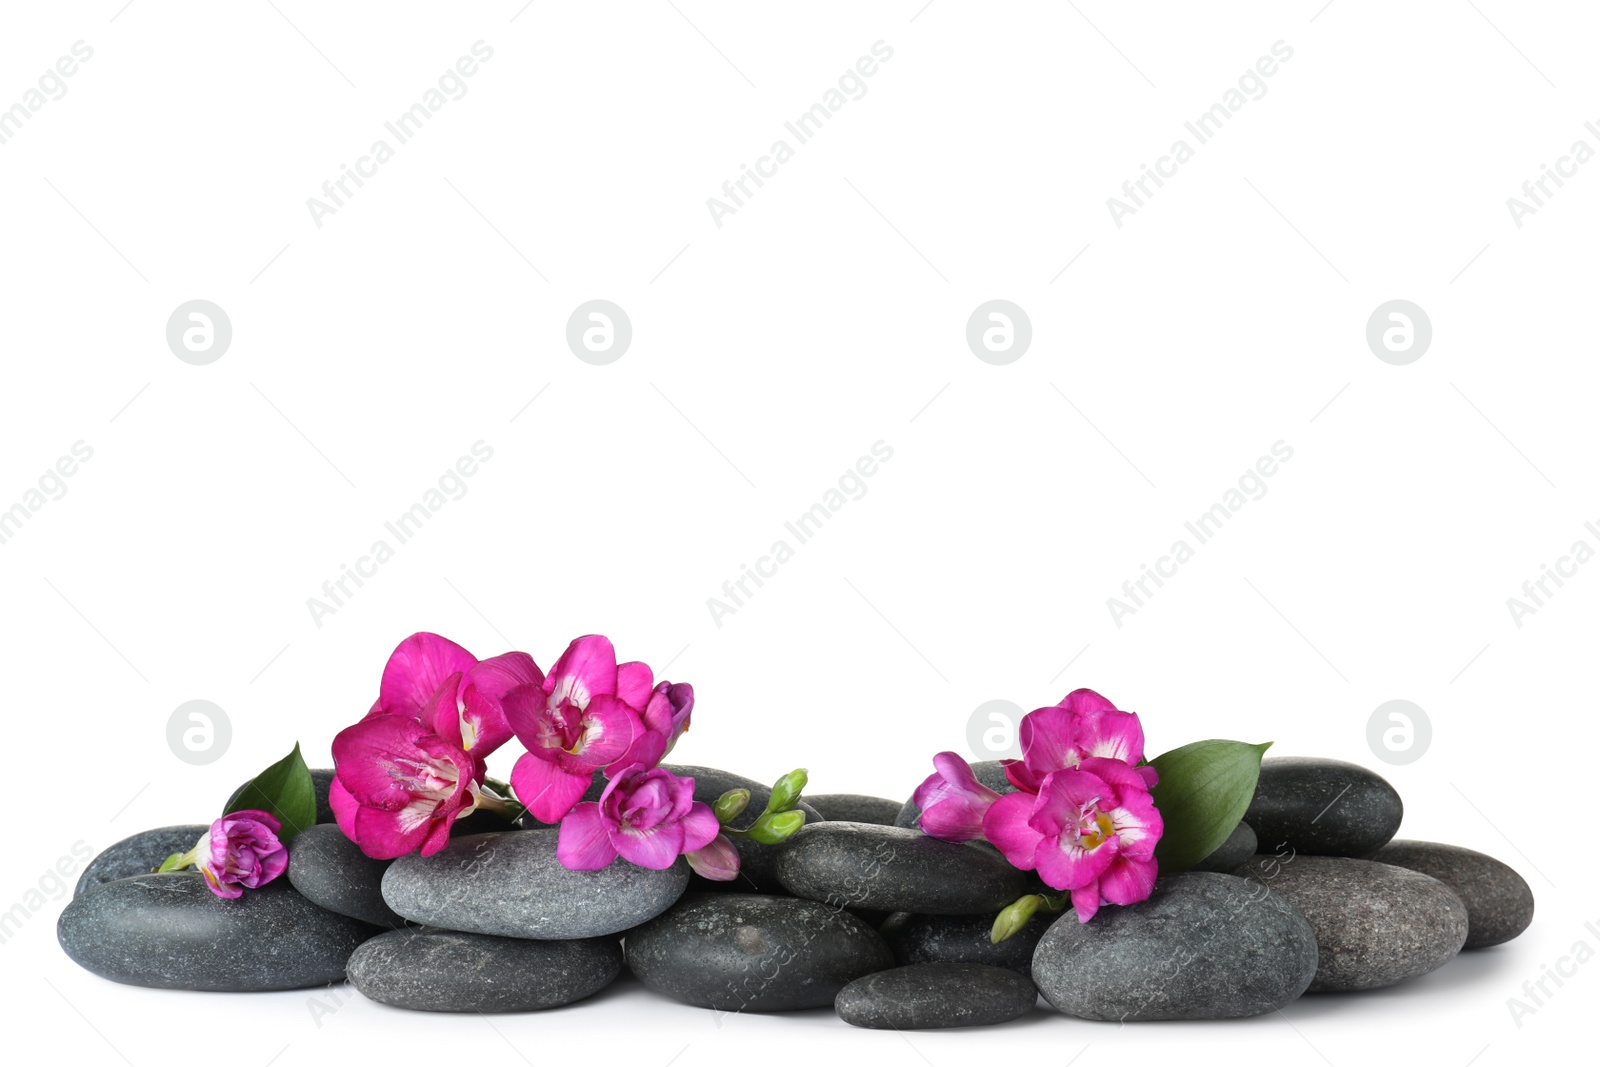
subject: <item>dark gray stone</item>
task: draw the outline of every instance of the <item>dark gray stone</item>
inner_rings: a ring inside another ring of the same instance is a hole
[[[68,956],[85,969],[115,982],[156,988],[240,992],[306,988],[342,981],[349,955],[378,929],[314,905],[281,878],[232,900],[214,896],[198,871],[141,875],[111,882],[72,900],[57,923],[58,940]]]
[[[877,1029],[937,1029],[1001,1024],[1025,1015],[1036,1006],[1038,993],[1031,980],[1011,970],[971,963],[929,963],[899,967],[863,976],[846,985],[835,998],[835,1009],[840,1018],[854,1026]]]
[[[818,795],[808,795],[804,798],[828,821],[858,822],[879,825],[894,825],[902,807],[901,803],[885,798],[854,794],[822,794]]]
[[[975,761],[969,763],[978,782],[1002,795],[1016,792],[1017,788],[1006,778],[1002,762],[998,760]],[[915,828],[919,827],[920,810],[909,797],[902,806],[892,825],[903,828]]]
[[[314,787],[317,815],[316,820],[317,824],[332,823],[336,821],[329,803],[329,791],[335,776],[334,768],[311,768],[310,773]],[[222,810],[226,810],[232,806],[249,783],[245,782],[238,786],[230,795]]]
[[[584,999],[609,985],[621,973],[622,946],[614,936],[554,941],[501,937],[431,928],[393,930],[365,942],[351,957],[346,970],[351,983],[367,998],[400,1008],[442,1012],[495,1012],[530,1011],[560,1006]]]
[[[1192,870],[1219,873],[1228,873],[1247,862],[1256,854],[1258,842],[1256,834],[1249,824],[1241,821],[1230,834],[1223,844],[1194,866]]]
[[[81,895],[89,890],[113,881],[151,873],[174,852],[185,853],[194,847],[201,835],[209,831],[209,824],[183,824],[142,831],[111,845],[94,858],[84,869],[76,885],[74,896]]]
[[[995,915],[991,913],[971,915],[917,915],[903,912],[894,914],[878,928],[901,965],[928,963],[973,963],[1005,968],[1030,977],[1035,947],[1049,926],[1063,914],[1041,909],[1018,934],[998,944],[990,941]]]
[[[1513,869],[1497,859],[1469,849],[1445,844],[1398,839],[1364,858],[1419,872],[1443,882],[1462,899],[1467,908],[1469,929],[1464,949],[1474,949],[1497,945],[1515,938],[1531,924],[1534,911],[1534,897],[1526,881]]]
[[[1311,925],[1280,895],[1236,876],[1193,871],[1158,880],[1150,899],[1130,906],[1104,905],[1089,923],[1080,923],[1071,911],[1050,926],[1038,944],[1033,961],[1033,980],[1047,1000],[1065,1014],[1090,1020],[1125,1021],[1238,1018],[1269,1013],[1301,995],[1317,970],[1317,944]]]
[[[689,883],[689,867],[682,857],[666,870],[650,870],[619,859],[599,871],[576,871],[565,868],[556,856],[558,828],[553,826],[519,831],[471,835],[452,840],[446,848],[428,858],[415,854],[394,861],[382,878],[382,896],[396,913],[413,921],[454,930],[545,940],[565,940],[619,933],[659,915],[682,896]]]
[[[1287,861],[1264,857],[1241,868],[1236,873],[1271,888],[1290,902],[1310,923],[1315,932],[1319,955],[1315,978],[1307,992],[1337,992],[1384,987],[1431,972],[1451,960],[1463,946],[1468,932],[1468,912],[1460,897],[1445,884],[1426,875],[1390,865],[1351,858],[1298,855]]]
[[[697,765],[663,764],[664,768],[680,777],[691,777],[695,781],[694,800],[710,804],[730,790],[744,788],[751,790],[751,798],[744,812],[729,824],[734,829],[748,829],[765,809],[771,795],[770,786],[734,773]],[[767,846],[738,837],[730,838],[740,856],[741,872],[737,879],[727,882],[716,882],[693,875],[692,884],[695,891],[752,892],[774,894],[783,892],[774,872],[776,854],[783,846]],[[806,813],[808,823],[825,821],[824,816],[803,797],[796,806]],[[605,784],[604,776],[598,771],[583,800],[597,800]]]
[[[960,914],[995,913],[1029,891],[1028,875],[1011,866],[1000,852],[986,845],[943,841],[928,836],[918,830],[853,823],[823,823],[802,827],[777,854],[777,877],[784,888],[797,896],[840,906],[931,914]]]
[[[627,965],[647,987],[686,1004],[728,1011],[780,1011],[830,1005],[844,985],[864,975],[893,966],[892,954],[877,932],[849,913],[812,901],[758,894],[693,893],[658,918],[629,933],[624,944]]]
[[[1256,833],[1262,850],[1277,853],[1286,849],[1302,855],[1359,856],[1381,847],[1397,833],[1404,812],[1400,796],[1384,778],[1362,766],[1337,760],[1309,757],[1283,757],[1263,759],[1255,795],[1244,817]]]
[[[329,910],[377,925],[392,928],[403,926],[405,920],[386,905],[381,892],[382,876],[393,861],[368,858],[335,824],[320,824],[301,831],[291,842],[287,876],[293,887],[314,903]]]

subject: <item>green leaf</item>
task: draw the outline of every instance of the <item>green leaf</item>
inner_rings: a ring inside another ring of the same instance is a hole
[[[1150,761],[1161,778],[1151,794],[1164,822],[1164,833],[1154,852],[1162,875],[1176,873],[1193,866],[1218,848],[1238,825],[1250,803],[1256,787],[1262,757],[1272,742],[1255,745],[1225,740],[1207,740],[1186,745],[1163,754]]]
[[[297,743],[289,755],[268,767],[247,784],[223,814],[247,810],[261,810],[276,817],[281,825],[279,840],[286,845],[303,829],[316,823],[316,802],[314,785]]]

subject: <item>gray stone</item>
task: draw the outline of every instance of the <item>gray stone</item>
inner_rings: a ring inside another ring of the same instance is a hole
[[[996,945],[990,941],[995,915],[991,913],[971,915],[917,915],[903,912],[894,914],[878,928],[893,952],[898,963],[903,965],[927,963],[973,963],[1005,968],[1031,978],[1033,956],[1036,945],[1050,925],[1064,913],[1040,909],[1018,934]]]
[[[627,966],[650,989],[689,1005],[729,1011],[779,1011],[831,1005],[841,988],[858,977],[893,966],[893,957],[880,935],[850,913],[812,901],[758,894],[692,893],[660,917],[627,934],[624,947]]]
[[[1351,858],[1298,855],[1284,861],[1264,857],[1241,868],[1236,873],[1271,888],[1290,902],[1310,923],[1315,931],[1319,957],[1315,978],[1307,992],[1337,992],[1384,987],[1431,972],[1454,958],[1466,940],[1469,914],[1460,897],[1445,884],[1426,875],[1390,865]]]
[[[502,937],[430,928],[393,930],[367,941],[351,956],[347,968],[349,980],[366,998],[397,1007],[421,1011],[489,1013],[546,1009],[582,1000],[605,988],[619,975],[622,965],[622,947],[615,936],[553,941]]]
[[[335,824],[320,824],[301,831],[291,842],[287,876],[293,887],[314,903],[329,910],[377,925],[391,928],[403,926],[405,921],[384,902],[381,891],[382,876],[393,861],[368,858]]]
[[[1244,817],[1256,833],[1262,850],[1277,853],[1287,849],[1301,855],[1359,856],[1381,847],[1397,833],[1404,812],[1400,796],[1383,777],[1359,765],[1336,760],[1308,757],[1282,757],[1263,760],[1255,795]]]
[[[310,772],[314,789],[317,814],[316,823],[332,823],[336,821],[329,803],[329,791],[335,776],[334,768],[311,768]],[[234,804],[249,783],[249,781],[238,786],[230,795],[222,810],[226,810]]]
[[[994,914],[1030,890],[1028,875],[1010,865],[1001,853],[985,844],[949,842],[927,836],[918,830],[853,823],[823,823],[802,827],[777,854],[777,876],[784,888],[797,896],[840,906],[931,914]]]
[[[174,852],[185,853],[194,847],[201,835],[209,831],[209,824],[183,824],[142,831],[111,845],[94,858],[84,869],[76,885],[74,895],[78,896],[89,890],[116,880],[152,873]]]
[[[695,781],[694,800],[710,804],[731,789],[748,788],[752,797],[744,811],[728,825],[735,829],[748,829],[765,809],[771,795],[770,786],[727,771],[696,765],[662,764],[664,768],[680,777],[691,777]],[[696,891],[716,891],[782,893],[774,869],[776,854],[783,846],[767,846],[736,837],[730,839],[740,856],[741,868],[740,876],[731,882],[716,882],[693,875],[692,884]],[[808,823],[825,821],[823,815],[803,797],[796,807],[806,813]],[[583,800],[597,800],[605,784],[604,776],[599,771]]]
[[[1305,992],[1317,969],[1317,944],[1311,925],[1280,895],[1240,878],[1211,872],[1192,872],[1159,879],[1149,899],[1129,906],[1105,905],[1088,923],[1080,923],[1071,911],[1049,927],[1036,948],[1032,976],[1042,995],[1062,1013],[1085,1019],[1111,1021],[1239,1018],[1272,1012]]]
[[[1017,788],[1006,778],[1002,762],[998,760],[975,761],[969,763],[979,783],[1002,795],[1016,792]],[[915,828],[919,827],[920,810],[909,797],[902,806],[892,825],[903,828]]]
[[[305,988],[342,981],[349,955],[378,929],[318,907],[293,889],[283,877],[232,900],[214,896],[198,871],[145,875],[113,881],[72,900],[57,923],[58,940],[68,956],[85,969],[115,982],[157,988],[214,991],[260,991]]]
[[[1024,1016],[1036,1006],[1038,993],[1031,981],[1011,970],[971,963],[928,963],[899,967],[863,976],[846,985],[835,998],[836,1013],[846,1022],[857,1027],[901,1030],[996,1025]]]
[[[394,861],[382,878],[382,897],[395,912],[412,921],[454,930],[546,940],[564,940],[619,933],[659,915],[682,896],[689,883],[689,867],[681,857],[667,870],[649,870],[619,858],[599,871],[567,870],[557,858],[558,827],[551,826],[519,831],[471,835],[452,840],[446,848],[428,858],[415,854]]]
[[[854,794],[822,794],[818,795],[808,795],[804,798],[828,821],[857,822],[880,825],[894,825],[902,807],[901,803],[885,798]]]
[[[1228,873],[1251,859],[1256,853],[1258,843],[1257,836],[1249,824],[1241,821],[1220,846],[1191,869],[1198,871]]]
[[[1469,929],[1464,948],[1473,949],[1497,945],[1515,938],[1531,924],[1534,911],[1534,897],[1526,881],[1513,869],[1497,859],[1469,849],[1445,844],[1410,840],[1396,840],[1364,858],[1419,872],[1443,882],[1462,899],[1467,908]]]

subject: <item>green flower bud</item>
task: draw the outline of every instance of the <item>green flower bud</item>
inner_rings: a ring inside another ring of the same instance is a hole
[[[715,801],[712,806],[713,811],[721,824],[726,825],[743,812],[749,801],[751,794],[749,788],[737,788],[726,792]]]
[[[805,812],[798,810],[778,812],[766,812],[744,833],[748,838],[764,845],[776,845],[790,837],[804,825],[806,820]]]
[[[1020,898],[1001,911],[996,918],[991,931],[991,943],[998,944],[1020,933],[1026,926],[1040,906],[1048,903],[1043,895],[1031,894]]]
[[[799,799],[802,791],[808,782],[808,774],[804,768],[798,768],[781,777],[774,786],[766,808],[767,813],[779,813],[791,810]]]

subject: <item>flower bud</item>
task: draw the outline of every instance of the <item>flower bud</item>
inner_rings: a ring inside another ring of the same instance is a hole
[[[737,788],[726,792],[713,803],[712,808],[720,824],[726,825],[743,812],[749,801],[751,794],[749,788]]]
[[[807,771],[802,767],[782,776],[774,786],[766,808],[767,813],[779,813],[791,810],[800,797],[801,793],[808,781]]]
[[[694,872],[702,877],[715,881],[731,881],[738,876],[740,869],[740,858],[730,839],[719,834],[711,843],[700,849],[685,853],[685,858]]]
[[[1045,898],[1038,894],[1031,894],[1020,898],[1004,909],[997,915],[991,931],[991,943],[998,944],[1014,936],[1023,930],[1041,905],[1046,903]]]
[[[747,837],[761,844],[768,845],[779,844],[794,834],[805,824],[806,819],[805,812],[798,810],[777,812],[766,812],[746,832]]]

